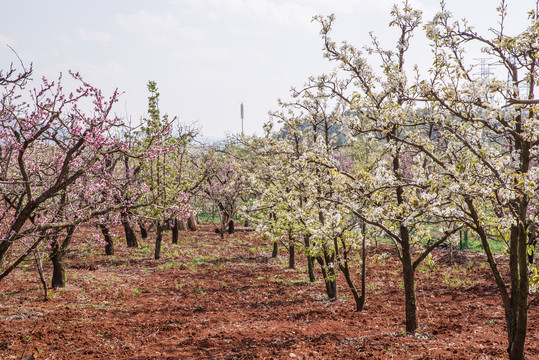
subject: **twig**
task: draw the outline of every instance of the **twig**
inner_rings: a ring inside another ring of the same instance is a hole
[[[34,252],[34,256],[36,264],[40,279],[43,286],[44,294],[44,301],[48,301],[48,289],[45,277],[44,276],[44,270],[43,272],[41,253],[40,253],[38,248],[36,248]]]
[[[32,335],[34,332],[39,322],[39,320],[36,320],[36,322],[29,335],[28,335],[26,343],[22,354],[21,355],[20,360],[30,360],[35,359],[34,355],[32,354],[26,358],[24,358],[24,355],[27,349],[31,339]]]

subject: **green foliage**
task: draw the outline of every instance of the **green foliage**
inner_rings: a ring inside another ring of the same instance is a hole
[[[471,280],[467,273],[469,267],[463,266],[453,265],[450,269],[450,274],[445,274],[444,279],[445,284],[451,287],[459,287],[471,284]]]
[[[140,130],[134,134],[135,145],[141,149],[148,149],[149,155],[145,161],[139,163],[138,177],[143,186],[147,189],[144,197],[140,199],[138,203],[151,203],[151,205],[136,210],[137,214],[145,219],[157,219],[161,224],[175,217],[186,218],[192,213],[188,204],[189,199],[186,193],[200,181],[200,173],[189,163],[188,148],[197,132],[194,128],[177,124],[177,118],[170,119],[167,114],[162,115],[159,106],[159,100],[160,94],[155,81],[149,81],[147,87],[149,92],[148,101],[148,115],[143,118]]]
[[[153,251],[149,248],[148,244],[142,244],[140,248],[137,249],[137,252],[140,254],[148,254],[152,252]]]

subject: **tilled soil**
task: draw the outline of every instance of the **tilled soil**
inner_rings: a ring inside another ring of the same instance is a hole
[[[363,312],[355,312],[354,302],[344,282],[339,282],[340,300],[330,302],[325,298],[323,281],[309,283],[303,258],[299,258],[297,269],[287,269],[287,252],[283,248],[277,258],[271,258],[271,246],[253,233],[236,233],[221,240],[209,226],[198,232],[182,232],[180,244],[172,245],[168,233],[161,260],[153,260],[153,243],[148,239],[137,249],[129,249],[121,242],[116,242],[116,255],[112,257],[101,255],[104,251],[97,245],[80,240],[74,244],[66,259],[67,285],[63,289],[51,291],[49,300],[45,302],[37,273],[30,261],[0,283],[0,359],[20,359],[32,354],[38,359],[505,359],[507,343],[501,301],[482,254],[454,251],[454,265],[447,264],[447,250],[435,251],[436,266],[420,266],[417,273],[417,295],[420,329],[413,337],[404,335],[404,308],[402,279],[395,253],[390,246],[370,247],[367,271],[367,301]],[[539,305],[530,308],[526,354],[528,359],[539,359]],[[46,271],[50,275],[50,264],[45,264]]]

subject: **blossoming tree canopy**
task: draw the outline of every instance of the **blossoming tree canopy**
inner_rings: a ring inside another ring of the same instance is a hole
[[[113,192],[115,188],[104,186],[105,178],[96,174],[107,174],[101,170],[111,156],[125,150],[125,146],[113,136],[114,129],[122,125],[122,121],[112,114],[112,106],[117,102],[119,94],[116,90],[110,97],[105,97],[100,90],[85,82],[79,74],[69,72],[70,80],[77,85],[73,91],[64,90],[62,74],[54,83],[42,78],[41,86],[26,94],[26,83],[3,81],[0,108],[0,256],[0,267],[9,270],[41,241],[44,232],[72,226],[109,211],[111,204],[103,200],[98,206],[84,208],[75,206],[81,201],[70,192],[83,186],[87,197],[97,193],[102,194],[105,190]],[[10,252],[15,243],[17,248]],[[109,193],[108,199],[115,194]]]

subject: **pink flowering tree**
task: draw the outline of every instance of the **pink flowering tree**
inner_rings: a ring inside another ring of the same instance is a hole
[[[64,249],[76,226],[126,206],[109,200],[114,196],[114,189],[106,175],[107,161],[125,151],[125,146],[112,135],[123,122],[112,114],[112,109],[120,94],[116,91],[109,97],[105,97],[100,90],[85,82],[78,73],[69,73],[69,81],[75,84],[74,91],[66,91],[63,86],[62,75],[54,83],[43,78],[40,86],[27,93],[25,80],[30,76],[29,72],[16,76],[12,70],[3,75],[0,73],[1,96],[0,101],[0,279],[4,278],[29,254],[45,240],[49,240],[52,249]],[[59,235],[65,239],[62,244],[58,243]]]
[[[204,180],[201,185],[199,193],[202,198],[217,208],[219,216],[219,220],[218,231],[222,239],[225,232],[234,233],[234,219],[240,209],[240,206],[247,195],[248,184],[244,170],[248,168],[245,165],[239,148],[237,148],[230,141],[223,149],[209,148],[202,157],[200,162],[204,164]]]

